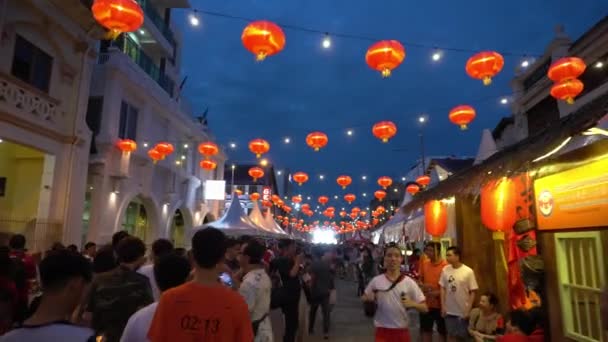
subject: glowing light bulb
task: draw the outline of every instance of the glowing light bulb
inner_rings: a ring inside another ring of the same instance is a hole
[[[331,40],[328,34],[327,36],[327,33],[322,41],[322,47],[326,49],[330,48],[331,46]]]
[[[352,136],[353,135],[353,131],[352,130],[348,130],[347,133],[348,136]]]
[[[442,57],[442,53],[439,51],[435,51],[432,55],[432,60],[436,62],[440,60]]]
[[[523,68],[527,68],[529,65],[529,61],[527,60],[523,60],[525,61],[522,61],[521,65]]]
[[[191,26],[196,27],[200,25],[200,21],[196,14],[190,14],[189,17],[189,21],[191,25]]]
[[[599,69],[603,68],[604,64],[603,62],[599,61],[597,62],[596,62],[594,66]]]
[[[424,123],[426,122],[426,118],[424,116],[420,116],[418,119],[418,120],[420,123]]]
[[[319,179],[323,180],[324,179],[324,175],[319,175]]]
[[[506,104],[508,103],[508,99],[505,97],[504,99],[503,97],[500,101],[501,104]]]
[[[230,148],[235,149],[236,148],[236,144],[234,143],[230,143],[229,147],[230,145]]]
[[[290,139],[289,137],[286,137],[284,140],[285,143],[288,144],[289,144],[291,140]]]

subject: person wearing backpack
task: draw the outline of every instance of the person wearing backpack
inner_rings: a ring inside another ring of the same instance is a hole
[[[407,309],[415,309],[421,312],[427,312],[426,298],[417,284],[413,279],[401,274],[400,267],[403,261],[401,250],[397,244],[392,243],[387,245],[384,252],[384,265],[386,272],[373,278],[368,285],[362,298],[366,311],[366,315],[374,317],[374,324],[376,328],[375,337],[375,342],[407,342],[411,341],[409,329],[411,323],[407,313]]]

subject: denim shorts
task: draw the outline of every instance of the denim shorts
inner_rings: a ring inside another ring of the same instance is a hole
[[[445,316],[445,323],[448,337],[449,336],[461,338],[466,338],[469,336],[468,329],[468,320],[458,316],[450,315]]]

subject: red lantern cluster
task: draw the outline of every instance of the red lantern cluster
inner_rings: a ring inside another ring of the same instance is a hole
[[[470,106],[466,105],[460,105],[453,108],[449,113],[449,118],[452,123],[459,126],[462,130],[466,130],[469,123],[473,121],[476,116],[476,112],[474,108]]]
[[[122,151],[124,153],[130,153],[136,150],[137,149],[137,145],[135,141],[128,139],[122,139],[118,141],[116,145],[118,149]]]
[[[91,8],[95,20],[102,26],[110,31],[109,38],[114,39],[123,32],[132,32],[138,29],[144,23],[144,15],[143,11],[137,2],[133,0],[95,0]]]
[[[484,85],[488,85],[491,84],[492,78],[501,71],[504,65],[504,57],[495,51],[485,51],[476,54],[467,61],[465,69],[468,75],[473,78],[482,80]]]
[[[390,139],[396,135],[397,131],[397,126],[393,122],[389,121],[382,121],[375,124],[372,128],[372,132],[374,136],[382,141],[382,142],[387,143]]]
[[[255,21],[246,26],[242,34],[241,39],[243,44],[249,51],[255,55],[257,61],[263,61],[267,56],[271,56],[283,50],[286,42],[285,36],[281,28],[275,23],[268,21]]]
[[[308,181],[309,177],[306,173],[302,172],[296,172],[293,176],[294,181],[296,181],[300,186],[304,183]]]
[[[578,78],[586,69],[586,65],[584,61],[577,57],[565,57],[554,62],[550,67],[547,74],[550,79],[555,82],[550,91],[551,95],[556,99],[565,101],[569,104],[574,104],[574,98],[582,92],[584,88],[584,84]]]
[[[376,43],[369,47],[366,54],[366,63],[373,69],[379,71],[384,78],[389,77],[392,71],[402,63],[406,55],[405,49],[401,43],[395,40],[384,40]]]

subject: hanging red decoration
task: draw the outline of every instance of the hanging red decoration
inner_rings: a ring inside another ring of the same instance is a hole
[[[174,148],[172,144],[166,142],[162,142],[157,144],[155,144],[157,145],[153,148],[162,154],[162,159],[163,159],[174,152]]]
[[[292,198],[292,202],[295,203],[300,203],[302,200],[303,199],[299,196],[293,196]]]
[[[358,214],[361,210],[359,207],[353,207],[351,210],[351,212],[356,213]]]
[[[124,32],[132,32],[140,28],[144,21],[144,14],[142,9],[136,1],[132,0],[95,0],[91,8],[95,20],[102,26],[109,30],[109,38],[114,39]]]
[[[359,214],[359,216],[363,218],[364,217],[367,215],[367,211],[360,211]]]
[[[339,215],[343,218],[346,216],[347,212],[345,211],[340,211]]]
[[[136,150],[137,146],[136,142],[130,139],[120,139],[117,143],[116,145],[118,149],[122,151],[124,153],[130,153]]]
[[[389,121],[382,121],[375,124],[372,129],[372,132],[374,136],[382,141],[382,142],[387,143],[390,139],[396,135],[397,131],[397,126],[393,122]]]
[[[383,214],[386,210],[383,206],[379,206],[375,209],[379,214]]]
[[[564,57],[553,62],[549,68],[547,75],[549,79],[557,83],[560,83],[564,81],[577,78],[584,73],[586,69],[586,65],[584,61],[580,58],[576,57]]]
[[[474,56],[470,57],[466,64],[465,70],[468,75],[473,78],[482,80],[484,85],[488,85],[491,84],[492,78],[501,71],[504,65],[504,60],[503,56],[496,52],[492,51],[486,51],[475,54]]]
[[[386,191],[380,190],[379,190],[374,193],[375,198],[376,198],[380,201],[381,201],[385,198],[387,194]]]
[[[336,181],[338,185],[342,186],[343,190],[344,189],[352,183],[352,179],[350,176],[344,175],[342,175],[338,177]]]
[[[164,158],[163,154],[154,148],[153,148],[148,151],[148,156],[152,159],[154,164],[156,164],[158,161],[163,159]]]
[[[285,35],[280,27],[275,23],[268,21],[255,21],[246,26],[242,33],[241,39],[243,44],[249,51],[255,55],[257,61],[263,61],[267,56],[271,56],[283,50],[286,42]]]
[[[327,196],[321,196],[318,198],[318,202],[322,205],[326,205],[328,203],[329,199]]]
[[[248,174],[252,177],[254,182],[258,182],[256,181],[264,176],[264,172],[262,168],[258,167],[253,167],[249,169]]]
[[[241,196],[243,193],[243,191],[239,189],[235,189],[234,192],[237,196]]]
[[[466,130],[469,123],[473,121],[476,116],[476,112],[474,108],[470,106],[466,105],[460,105],[453,108],[449,113],[449,118],[452,123],[459,126],[462,130]]]
[[[406,55],[405,49],[401,43],[395,40],[385,40],[375,43],[369,47],[365,56],[366,62],[370,68],[381,72],[382,77],[386,78],[391,75],[391,71],[398,67],[403,61]]]
[[[209,158],[217,154],[218,154],[219,150],[218,145],[212,142],[203,142],[198,145],[198,152],[206,158]]]
[[[296,183],[301,186],[304,183],[308,181],[309,177],[306,173],[302,172],[296,172],[292,177]]]
[[[415,184],[411,184],[406,187],[406,191],[411,195],[413,196],[414,195],[420,191],[420,186]]]
[[[307,145],[314,149],[314,151],[318,151],[322,148],[326,146],[328,142],[328,138],[326,134],[322,132],[313,132],[309,134],[308,134],[306,138],[306,141]]]
[[[582,92],[584,88],[584,83],[577,79],[569,79],[560,82],[553,85],[550,91],[551,95],[558,100],[562,100],[569,104],[574,104],[574,98]]]
[[[431,178],[427,175],[420,175],[416,180],[416,184],[417,182],[420,186],[425,187],[429,185],[431,180]]]
[[[435,238],[441,237],[445,232],[447,228],[447,208],[443,202],[438,200],[432,200],[425,203],[424,208],[424,215],[425,226],[426,232]]]
[[[258,201],[260,197],[260,194],[256,192],[254,192],[249,194],[249,199],[252,201]]]
[[[353,212],[352,211],[350,215],[349,215],[352,220],[354,220],[358,217],[358,213]]]
[[[391,178],[386,176],[383,176],[378,178],[377,182],[383,189],[387,189],[388,187],[392,185],[393,182]]]
[[[514,182],[508,178],[504,177],[500,179],[490,182],[482,187],[481,192],[481,220],[483,225],[493,232],[508,232],[514,225],[517,218],[516,201],[516,194]]]
[[[216,169],[217,165],[216,161],[204,159],[206,160],[204,160],[200,161],[199,165],[201,169],[208,170],[208,171]]]
[[[350,204],[356,200],[356,195],[352,194],[347,194],[345,195],[344,196],[344,200]]]
[[[262,206],[266,208],[271,208],[272,206],[273,205],[271,201],[262,201]],[[259,199],[259,196],[258,197]]]
[[[257,158],[259,158],[270,150],[270,145],[266,140],[262,139],[255,139],[251,141],[250,140],[249,147],[250,151],[255,154]]]

